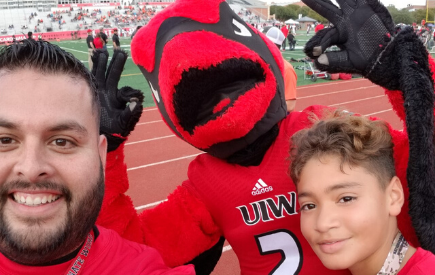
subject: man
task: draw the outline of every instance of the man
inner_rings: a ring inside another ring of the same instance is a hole
[[[189,274],[193,274],[192,267],[188,266],[171,270],[164,265],[160,256],[154,249],[124,240],[116,232],[94,225],[103,201],[104,189],[104,170],[108,140],[99,133],[100,110],[99,93],[105,93],[106,87],[101,79],[105,77],[105,66],[99,66],[99,88],[98,92],[91,75],[81,62],[58,47],[45,41],[24,40],[21,44],[11,45],[0,50],[0,77],[3,87],[0,92],[0,191],[0,274]],[[121,53],[113,58],[118,60],[110,64],[108,76],[111,80],[119,79],[126,55]],[[131,114],[142,110],[141,103],[135,102],[132,107],[127,107]],[[107,113],[107,105],[101,108],[102,113]],[[123,119],[130,116],[123,110]]]
[[[107,41],[108,37],[107,36],[104,32],[104,28],[102,26],[100,29],[100,35],[103,42],[103,48],[106,49],[107,49]]]
[[[92,34],[92,30],[90,29],[88,29],[87,32],[88,35],[86,40],[88,48],[88,64],[89,70],[93,71],[92,70],[93,65],[92,58],[93,52],[95,51],[95,47],[93,43],[94,38],[93,38]]]
[[[114,29],[113,30],[114,33],[112,37],[113,45],[113,49],[115,50],[120,49],[120,43],[118,33],[118,29],[116,28]]]
[[[281,29],[281,30],[284,35],[285,39],[283,40],[282,47],[282,51],[285,51],[286,47],[286,38],[289,32],[289,30],[287,26],[287,25],[284,24],[282,28]]]
[[[33,34],[30,30],[28,33],[28,39],[31,40],[35,40],[33,38]]]

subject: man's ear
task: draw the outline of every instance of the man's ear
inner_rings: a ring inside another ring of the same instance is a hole
[[[404,194],[402,185],[400,179],[396,176],[394,176],[389,183],[386,188],[387,197],[388,201],[389,212],[390,216],[398,216],[404,203]]]
[[[100,135],[99,138],[98,146],[99,148],[99,153],[100,157],[103,167],[104,168],[105,168],[107,153],[107,146],[108,146],[106,137],[104,136],[106,135]]]

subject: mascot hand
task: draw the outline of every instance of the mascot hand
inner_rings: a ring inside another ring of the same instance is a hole
[[[334,28],[327,28],[318,32],[307,44],[305,48],[306,54],[314,59],[318,69],[333,73],[340,72],[357,73],[369,78],[372,82],[391,90],[404,90],[400,82],[405,79],[404,73],[407,69],[403,56],[409,56],[411,62],[415,62],[424,71],[427,78],[432,78],[428,69],[428,55],[424,46],[410,27],[402,29],[395,28],[393,21],[387,9],[377,0],[337,0],[341,8],[336,7],[330,0],[303,0],[304,3],[329,20],[334,24]],[[337,45],[341,50],[324,52],[330,45]]]
[[[143,108],[142,104],[144,97],[141,91],[128,87],[117,88],[127,57],[127,52],[120,50],[115,50],[106,74],[106,70],[108,59],[108,52],[104,50],[98,50],[92,55],[93,65],[92,74],[95,76],[101,105],[101,111],[100,132],[106,136],[108,140],[108,152],[112,151],[118,148],[118,147],[134,129],[135,125],[139,121]]]
[[[394,24],[388,11],[378,0],[337,0],[341,8],[336,7],[330,0],[303,0],[303,2],[315,11],[329,20],[335,26],[332,28],[327,28],[320,31],[307,43],[305,50],[306,54],[310,57],[317,60],[319,64],[319,69],[324,69],[333,72],[355,72],[362,73],[368,70],[384,47],[388,44],[394,32]],[[342,51],[330,52],[324,53],[326,49],[332,45],[338,45]]]

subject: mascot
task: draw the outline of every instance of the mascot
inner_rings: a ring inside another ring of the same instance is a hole
[[[284,94],[283,72],[284,68],[280,51],[270,40],[241,20],[224,0],[178,0],[157,15],[135,35],[131,47],[133,60],[137,64],[149,83],[157,106],[164,120],[174,133],[188,143],[206,152],[191,162],[188,171],[188,178],[169,196],[167,201],[152,209],[137,214],[130,199],[123,194],[129,188],[123,154],[123,142],[134,127],[138,115],[135,94],[115,89],[102,92],[106,116],[101,130],[109,137],[109,151],[106,170],[106,193],[98,224],[114,229],[127,239],[147,244],[159,250],[168,266],[177,266],[194,260],[198,274],[210,274],[219,256],[224,235],[238,256],[242,274],[349,274],[348,271],[330,271],[323,266],[301,234],[294,186],[288,174],[290,138],[296,131],[311,126],[310,117],[313,113],[321,118],[327,107],[315,106],[287,115]],[[434,63],[415,34],[408,28],[397,33],[387,9],[376,0],[338,0],[341,9],[326,0],[304,0],[307,4],[330,20],[335,27],[322,30],[307,44],[306,50],[321,70],[358,73],[389,89],[387,93],[395,111],[406,124],[409,140],[406,132],[391,129],[394,145],[396,169],[409,198],[399,218],[399,228],[410,243],[435,252],[434,223],[433,212],[435,208],[434,190],[433,109],[433,82],[430,68]],[[107,58],[101,53],[97,58],[97,66],[105,69]],[[342,51],[322,53],[332,44],[337,44]],[[124,110],[126,101],[131,101],[130,106]]]

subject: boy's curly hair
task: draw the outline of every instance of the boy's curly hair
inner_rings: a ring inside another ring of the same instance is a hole
[[[342,111],[335,111],[334,113],[327,115],[320,120],[318,118],[311,128],[302,130],[292,136],[291,140],[290,159],[291,157],[290,175],[295,185],[299,182],[301,173],[307,162],[314,157],[319,158],[326,155],[338,156],[341,160],[340,168],[343,172],[343,165],[347,164],[353,167],[359,166],[364,168],[370,173],[377,177],[383,190],[392,177],[396,175],[393,154],[393,146],[392,139],[387,126],[383,121],[373,121],[365,117],[352,115]]]

